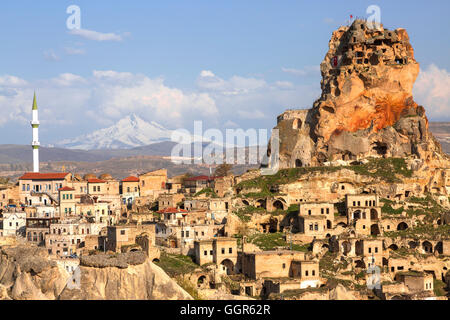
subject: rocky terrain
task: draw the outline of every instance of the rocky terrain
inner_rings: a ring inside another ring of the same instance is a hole
[[[108,255],[104,254],[83,257],[80,262],[79,272],[80,280],[76,280],[77,271],[73,278],[60,266],[54,261],[49,259],[47,250],[38,247],[16,245],[0,247],[0,299],[29,300],[49,300],[60,299],[81,300],[88,299],[129,300],[133,299],[146,300],[172,300],[176,299],[189,300],[193,298],[175,282],[160,268],[147,259],[143,252],[133,252],[125,254]],[[79,283],[79,287],[74,285]]]
[[[383,28],[371,29],[364,20],[357,20],[349,27],[342,27],[334,32],[329,43],[329,50],[321,64],[322,82],[322,94],[310,110],[289,110],[278,117],[278,123],[276,128],[280,130],[280,139],[281,167],[286,168],[321,165],[329,161],[342,160],[354,160],[370,157],[404,157],[412,155],[425,161],[445,159],[440,145],[429,131],[429,124],[423,107],[415,103],[412,94],[413,86],[419,72],[419,65],[415,58],[406,30],[398,29],[393,31]]]

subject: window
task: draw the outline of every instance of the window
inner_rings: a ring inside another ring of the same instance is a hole
[[[233,251],[232,248],[229,248],[229,254],[232,254]]]
[[[317,222],[315,225],[315,231],[318,231],[319,229]]]
[[[121,235],[125,235],[126,231],[125,230],[121,230],[120,233]]]
[[[324,208],[321,208],[321,214],[324,214]]]
[[[329,208],[326,209],[326,214],[329,214],[330,212]]]
[[[283,270],[284,269],[286,268],[286,264],[284,262],[282,265]]]
[[[312,270],[312,276],[315,276],[315,270]]]
[[[305,271],[305,276],[308,276],[309,274],[308,270]]]
[[[313,231],[313,224],[310,224],[310,231]]]
[[[311,210],[308,210],[308,215],[311,215]]]
[[[375,253],[378,253],[378,247],[375,247]]]
[[[205,250],[204,253],[205,256],[209,253]]]
[[[371,253],[372,252],[371,248],[368,248],[368,252]]]
[[[222,254],[225,254],[225,249],[223,247],[221,250]]]
[[[213,255],[213,250],[210,250],[210,255]]]
[[[189,237],[189,231],[186,231],[186,237]]]
[[[184,237],[184,231],[181,231],[181,237]]]

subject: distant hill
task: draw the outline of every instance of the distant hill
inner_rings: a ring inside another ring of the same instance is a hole
[[[129,149],[99,150],[78,150],[59,148],[41,148],[40,157],[43,171],[60,171],[63,166],[69,171],[80,173],[94,172],[99,174],[107,172],[118,178],[131,174],[136,174],[147,171],[164,167],[168,169],[170,174],[177,174],[187,172],[206,174],[209,170],[206,166],[194,165],[177,165],[172,163],[168,157],[176,143],[169,141]],[[17,145],[0,145],[0,176],[17,177],[25,171],[31,170],[32,157],[31,146]],[[430,123],[430,128],[434,135],[440,142],[445,152],[450,154],[450,123],[439,123]],[[255,166],[236,166],[236,173],[243,172],[248,169]]]
[[[118,158],[134,156],[166,156],[170,155],[175,142],[162,142],[147,146],[130,149],[100,150],[89,150],[91,151],[73,149],[55,148],[41,147],[40,152],[40,159],[42,162],[55,161],[76,161],[95,162],[108,160],[114,158]],[[28,162],[32,162],[32,157],[31,146],[17,145],[0,145],[0,163],[6,163],[10,164]]]
[[[435,137],[438,139],[442,146],[444,151],[448,154],[450,154],[450,122],[431,122],[429,125],[430,129]]]

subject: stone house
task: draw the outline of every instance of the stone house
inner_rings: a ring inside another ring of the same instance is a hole
[[[169,208],[177,208],[179,203],[183,201],[184,199],[184,195],[182,194],[170,194],[164,193],[166,194],[161,194],[158,198],[158,208],[159,210],[163,210]]]
[[[3,213],[3,219],[4,220],[0,221],[2,226],[0,229],[0,236],[6,237],[9,236],[13,236],[20,235],[25,236],[26,228],[26,217],[27,215],[25,211],[11,209]]]
[[[58,190],[68,185],[71,181],[72,175],[69,173],[26,173],[19,178],[19,192],[20,202],[29,206],[36,205],[48,205],[58,202]]]
[[[75,189],[66,186],[66,187],[61,188],[57,191],[59,191],[59,210],[62,218],[72,218],[76,216],[76,203],[80,201],[75,196]]]
[[[20,200],[19,192],[19,188],[18,184],[13,186],[4,186],[0,187],[0,210],[9,206],[9,205],[13,205],[17,206],[19,204]]]
[[[129,176],[121,181],[120,191],[121,197],[121,201],[123,205],[132,206],[135,202],[136,198],[140,197],[140,195],[139,182],[140,182],[139,178],[133,176]]]
[[[305,252],[281,250],[279,251],[246,252],[239,253],[239,268],[242,274],[251,279],[270,278],[288,278],[293,276],[293,270],[292,265],[293,261],[305,261]]]
[[[26,233],[28,241],[40,245],[45,245],[45,236],[50,233],[50,226],[53,224],[58,223],[61,219],[54,206],[37,206],[35,210],[27,213],[26,224]]]
[[[421,272],[410,271],[408,272],[402,272],[398,273],[395,277],[396,281],[404,284],[408,289],[408,293],[415,293],[425,291],[434,291],[434,281],[433,275]]]
[[[218,237],[208,240],[195,241],[194,244],[195,262],[199,265],[204,265],[209,263],[213,263],[217,265],[224,265],[227,269],[227,274],[234,274],[237,261],[238,257],[237,248],[237,239],[233,238]]]
[[[57,223],[51,224],[49,234],[45,236],[45,245],[50,255],[59,257],[60,258],[68,257],[74,255],[79,255],[85,246],[85,242],[86,236],[93,235],[99,235],[102,229],[106,227],[106,223],[96,224],[98,223],[89,223],[79,220],[62,220]]]
[[[139,176],[140,197],[151,197],[154,199],[156,199],[158,195],[166,190],[166,184],[168,180],[167,173],[167,169],[162,169],[143,174]]]
[[[234,185],[234,176],[232,175],[228,175],[228,176],[217,178],[214,183],[214,190],[216,194],[220,197],[225,197],[227,194],[232,192],[232,188]]]
[[[329,231],[327,228],[327,216],[300,216],[298,220],[299,225],[298,227],[299,233],[293,235],[293,239],[298,240],[304,242],[310,242],[316,239],[325,239]]]
[[[327,223],[327,229],[333,229],[335,217],[334,212],[334,203],[320,202],[318,203],[301,203],[299,206],[299,216],[319,216],[326,217]]]
[[[356,233],[359,235],[372,235],[376,236],[381,234],[381,208],[379,205],[379,199],[378,195],[372,194],[361,194],[359,195],[347,195],[345,200],[347,212],[347,220],[348,225],[354,225]]]
[[[314,288],[319,287],[320,283],[319,265],[318,261],[293,260],[291,265],[292,269],[291,277],[300,279],[300,289],[308,288],[310,287]]]
[[[139,245],[136,244],[136,237],[144,234],[148,235],[151,243],[151,247],[155,245],[155,224],[135,225],[126,225],[108,226],[107,230],[106,251],[121,252],[130,249],[127,247],[131,247],[131,251],[135,249],[138,250]]]

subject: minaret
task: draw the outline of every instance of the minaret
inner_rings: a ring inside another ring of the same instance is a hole
[[[38,109],[36,101],[36,94],[34,93],[33,103],[32,110],[32,119],[31,123],[33,135],[32,147],[33,149],[33,172],[38,173],[39,171],[39,149],[40,145],[39,138],[39,126],[40,124],[38,118]]]

